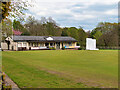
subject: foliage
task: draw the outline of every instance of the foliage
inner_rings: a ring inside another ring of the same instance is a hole
[[[81,47],[79,48],[77,49],[79,50],[85,50],[85,47]]]
[[[82,46],[85,46],[86,43],[85,43],[87,35],[85,31],[80,27],[79,29],[75,27],[72,27],[68,28],[66,27],[62,29],[62,33],[61,36],[70,36],[76,39],[77,41],[78,39],[78,44]]]
[[[102,34],[102,33],[98,28],[94,28],[96,29],[92,30],[91,35],[92,38],[98,40]]]
[[[28,3],[28,0],[19,0],[11,2],[11,0],[8,2],[1,2],[0,0],[0,16],[3,16],[1,17],[0,18],[0,23],[2,20],[3,19],[10,17],[14,17],[15,19],[13,23],[13,28],[21,31],[24,33],[21,35],[26,35],[43,36],[70,36],[78,40],[78,44],[81,46],[85,46],[86,38],[88,37],[93,38],[97,40],[97,46],[118,46],[118,38],[120,35],[118,36],[117,29],[118,31],[118,23],[102,22],[98,23],[98,25],[91,31],[85,32],[82,27],[78,28],[74,27],[67,27],[61,28],[52,18],[52,17],[47,18],[43,17],[42,16],[40,20],[37,20],[32,16],[29,17],[25,23],[25,25],[22,25],[21,23],[24,19],[25,13],[24,15],[24,11],[26,11],[28,6],[32,6]],[[3,33],[6,33],[7,36],[10,36],[11,32],[11,26],[12,22],[8,19],[8,21],[5,21],[3,20]],[[11,22],[8,22],[9,21]]]
[[[90,30],[86,32],[87,37],[90,38],[91,38],[91,31]]]
[[[81,47],[79,48],[78,49],[78,50],[82,50],[82,47]]]
[[[97,40],[101,37],[102,33],[100,31],[96,31],[96,33],[92,36]]]
[[[0,11],[3,11],[1,12],[0,12],[0,16],[2,16],[2,18],[0,18],[0,23],[2,19],[4,19],[9,16],[12,17],[13,17],[20,20],[24,20],[24,15],[26,15],[22,12],[28,9],[26,8],[30,5],[27,0],[23,1],[23,0],[12,1],[10,0],[8,1],[6,0],[6,2],[1,2],[0,0]]]
[[[14,19],[13,24],[13,29],[16,30],[22,30],[24,28],[21,24],[20,21],[18,21]]]
[[[49,47],[50,50],[56,50],[56,48],[54,47]]]
[[[11,36],[12,34],[12,21],[9,19],[4,19],[2,22],[2,33],[4,36],[5,37]]]
[[[85,32],[85,31],[82,27],[78,28],[74,27],[66,27],[62,28],[55,22],[56,21],[52,19],[52,17],[47,18],[43,17],[42,16],[40,20],[35,19],[35,17],[31,16],[29,16],[26,21],[24,25],[21,24],[21,21],[17,20],[14,20],[13,24],[13,28],[19,30],[24,33],[22,35],[40,36],[69,36],[75,38],[78,42],[77,44],[83,47],[84,46],[85,48],[86,43],[86,39],[87,37],[96,39],[97,41],[97,46],[106,46],[104,47],[111,46],[118,46],[118,38],[120,35],[118,36],[117,32],[118,28],[118,24],[116,23],[102,22],[98,23],[97,27],[95,28],[91,31]],[[5,24],[2,25],[4,26],[3,31],[8,34],[6,35],[9,36],[8,32],[11,32],[11,28],[9,27],[10,23],[9,21],[9,24],[5,26]],[[8,27],[8,31],[7,29]]]
[[[97,27],[91,32],[91,37],[96,39],[97,41],[97,46],[102,46],[107,47],[110,46],[108,47],[112,46],[113,47],[118,46],[118,36],[119,38],[118,33],[118,24],[117,23],[113,23],[105,22],[104,23],[102,22],[100,23],[99,23]]]
[[[65,50],[65,47],[62,47],[62,50]]]
[[[0,1],[0,23],[1,21],[1,20],[7,18],[5,17],[9,15],[9,13],[7,12],[11,11],[10,5],[11,7],[11,2],[4,2]],[[1,16],[2,16],[2,17],[1,18]]]
[[[13,28],[14,30],[18,30],[22,32],[22,35],[30,35],[29,31],[25,28],[24,27],[20,22],[21,21],[18,21],[14,20],[13,23]]]
[[[112,46],[113,47],[118,46],[118,41],[119,35],[118,37],[117,29],[115,30],[113,30],[107,33],[105,33],[99,38],[97,42],[99,46],[106,46],[104,47]]]
[[[100,22],[99,24],[98,22],[97,29],[103,33],[109,32],[109,31],[113,30],[115,25],[119,25],[116,23],[104,22]]]
[[[81,28],[79,29],[78,30],[78,39],[77,39],[79,44],[81,45],[79,46],[85,46],[86,45],[86,41],[87,35],[85,31]]]
[[[63,30],[62,31],[61,36],[68,36],[68,28],[66,27],[61,29]]]
[[[40,36],[60,36],[61,34],[61,29],[60,28],[52,18],[45,19],[47,18],[43,17],[39,20],[37,20],[33,17],[31,16],[27,18],[27,22],[26,22],[25,26],[27,29],[27,31],[28,29],[31,35]]]
[[[44,17],[41,18],[41,20],[37,20],[33,17],[29,17],[28,20],[29,23],[27,23],[24,25],[28,27],[25,27],[29,30],[30,34],[30,35],[43,36],[70,36],[76,39],[78,42],[77,44],[83,47],[84,46],[85,48],[86,43],[86,39],[87,37],[96,39],[97,41],[97,46],[117,46],[118,42],[118,41],[117,37],[118,38],[117,32],[118,26],[117,28],[118,24],[116,23],[102,22],[98,24],[96,28],[95,28],[91,31],[85,32],[82,27],[78,28],[74,27],[65,27],[63,28],[59,27],[59,26],[51,17],[47,19]]]
[[[70,27],[68,30],[68,35],[76,39],[78,38],[78,34],[77,36],[78,31],[77,33],[78,29],[75,27]]]
[[[82,50],[81,46],[79,49],[78,47],[78,50]]]

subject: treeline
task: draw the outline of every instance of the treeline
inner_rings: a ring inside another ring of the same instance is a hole
[[[104,22],[105,23],[102,22],[100,23],[99,23],[97,27],[93,30],[92,31],[90,34],[91,39],[92,38],[95,38],[97,41],[97,46],[110,47],[117,47],[119,43],[119,39],[118,28],[118,23],[114,23]]]
[[[53,20],[50,16],[49,18],[41,17],[41,19],[40,20],[36,20],[34,17],[30,16],[30,18],[29,16],[24,24],[21,24],[21,22],[16,20],[13,21],[13,26],[14,30],[18,30],[24,33],[21,34],[23,35],[40,36],[70,36],[76,39],[77,41],[78,39],[78,45],[83,46],[87,45],[86,44],[86,39],[87,37],[92,38],[97,40],[97,46],[100,47],[98,46],[107,47],[117,47],[118,45],[118,36],[119,38],[118,31],[118,23],[101,22],[91,31],[85,32],[82,27],[77,28],[75,27],[66,27],[62,28],[54,21],[56,20]],[[8,37],[10,34],[10,30],[6,30],[8,26],[10,28],[9,24],[10,25],[11,25],[10,20],[8,21],[9,20],[4,20],[3,23],[4,28],[3,29],[3,33],[6,33]],[[7,22],[7,26],[6,24]]]
[[[85,41],[87,37],[87,35],[85,31],[80,27],[81,28],[71,27],[66,27],[62,28],[59,26],[60,25],[56,23],[55,20],[53,20],[50,16],[49,18],[41,17],[41,19],[40,20],[36,20],[34,17],[30,16],[31,17],[28,17],[24,25],[22,27],[19,21],[14,20],[13,25],[13,26],[15,30],[19,30],[24,33],[21,35],[25,35],[38,36],[70,36],[76,39],[77,41],[78,39],[78,45],[86,46],[85,45]]]

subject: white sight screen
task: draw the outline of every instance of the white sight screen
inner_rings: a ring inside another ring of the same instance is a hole
[[[86,50],[96,50],[96,39],[88,38],[86,38]]]

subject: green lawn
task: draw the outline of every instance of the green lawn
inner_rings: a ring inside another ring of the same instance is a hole
[[[52,50],[46,51],[48,50],[44,50],[40,51],[15,51],[3,52],[2,55],[3,61],[2,59],[3,66],[3,70],[14,82],[18,84],[19,87],[29,87],[36,88],[34,87],[41,88],[81,88],[100,87],[108,87],[117,88],[118,86],[118,51],[116,50],[103,50],[95,51],[75,50]]]

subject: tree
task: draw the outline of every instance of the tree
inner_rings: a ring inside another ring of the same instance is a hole
[[[52,17],[49,17],[46,24],[46,28],[49,35],[54,36],[60,36],[62,32],[62,31],[58,25],[55,21],[55,20],[52,19]]]
[[[98,39],[97,44],[97,45],[102,46],[109,47],[113,47],[118,46],[118,37],[117,30],[112,30],[111,32],[105,33]]]
[[[41,17],[40,23],[42,24],[46,24],[47,23],[47,19],[45,17]]]
[[[86,45],[86,41],[87,35],[85,31],[81,28],[79,28],[78,31],[78,39],[77,39],[79,43],[80,46],[85,46]]]
[[[95,31],[97,32],[93,35],[93,39],[94,37],[97,41],[99,38],[99,36],[100,38],[102,34],[101,31]]]
[[[24,28],[24,26],[19,22],[21,21],[16,21],[14,18],[13,24],[13,28],[14,30],[18,30],[22,32],[22,35],[30,35],[30,34],[26,28]]]
[[[29,31],[31,35],[41,36],[45,35],[43,36],[60,36],[62,31],[61,29],[52,18],[45,19],[47,18],[43,17],[39,20],[37,20],[33,17],[31,16],[27,18],[27,22],[26,22],[25,26]]]
[[[22,31],[24,28],[22,24],[21,25],[20,21],[16,21],[14,18],[13,25],[13,29]]]
[[[10,9],[11,2],[4,2],[0,1],[0,16],[3,16],[1,17],[0,18],[0,23],[1,21],[1,20],[7,18],[5,17],[9,15],[9,13],[7,12],[11,11],[11,7]]]
[[[3,19],[2,26],[2,35],[5,37],[11,36],[12,34],[12,21],[9,19],[5,19],[4,21]]]
[[[102,46],[109,47],[110,45],[110,47],[114,46],[118,46],[118,24],[117,23],[113,23],[106,22],[102,23],[99,23],[97,27],[92,31],[92,34],[91,32],[92,37],[97,39],[97,46]]]
[[[61,30],[56,24],[51,22],[47,22],[46,27],[46,29],[49,35],[54,36],[60,36],[61,35],[61,31],[59,30]]]
[[[4,19],[9,16],[19,19],[18,18],[21,20],[25,19],[23,17],[25,14],[22,12],[28,9],[26,8],[31,4],[26,3],[29,1],[25,0],[27,1],[19,0],[10,2],[12,1],[10,0],[9,1],[5,1],[5,2],[0,1],[0,16],[3,16],[1,17],[0,18],[0,23],[2,19]]]
[[[90,37],[97,40],[99,39],[99,38],[103,33],[97,28],[96,28],[91,32]]]
[[[78,29],[75,27],[70,27],[68,30],[68,35],[76,39],[78,39]]]
[[[98,24],[96,28],[98,30],[102,32],[103,33],[108,32],[114,29],[114,25],[116,25],[116,23],[105,22],[102,22],[98,23]]]
[[[37,34],[36,31],[36,24],[37,20],[36,22],[35,17],[31,16],[29,16],[26,21],[25,25],[24,25],[27,30],[29,31],[30,35],[36,35]]]
[[[88,38],[91,38],[91,31],[90,30],[86,32]]]
[[[68,28],[66,27],[64,28],[62,28],[62,32],[61,36],[68,36]]]
[[[45,35],[47,35],[46,29],[44,23],[43,24],[40,20],[36,20],[35,17],[31,16],[30,15],[27,19],[26,24],[24,25],[27,30],[29,31],[30,35],[40,36]]]

